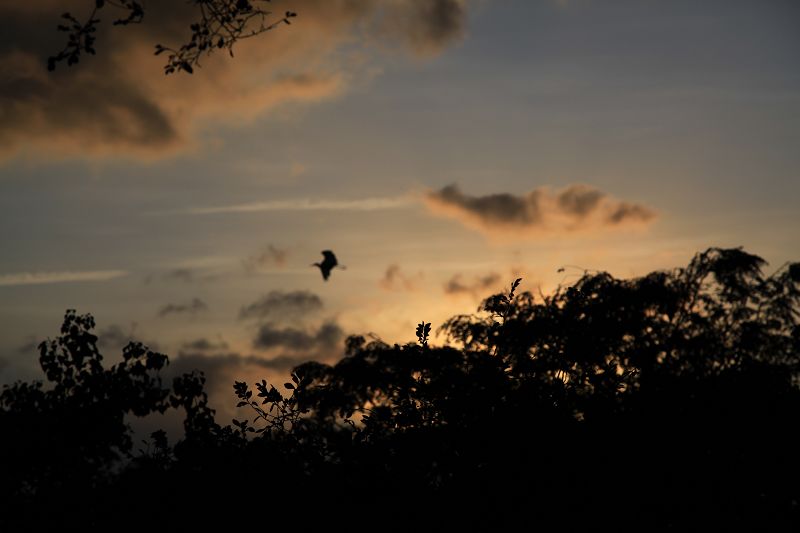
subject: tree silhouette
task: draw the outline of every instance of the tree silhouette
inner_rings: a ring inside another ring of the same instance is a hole
[[[800,360],[800,264],[787,264],[765,277],[763,260],[740,249],[711,249],[696,255],[687,267],[622,281],[604,273],[585,273],[578,281],[547,296],[518,293],[522,280],[516,279],[508,292],[486,298],[479,314],[455,316],[440,327],[450,345],[431,345],[429,323],[421,322],[416,329],[417,342],[399,345],[353,335],[347,339],[344,357],[333,366],[310,361],[296,367],[285,385],[234,383],[234,391],[244,418],[222,428],[214,419],[199,373],[183,375],[166,390],[156,375],[167,359],[135,343],[126,348],[125,362],[103,371],[89,317],[68,312],[60,338],[41,344],[41,363],[51,387],[21,382],[2,390],[0,418],[9,473],[2,477],[4,501],[15,503],[1,519],[18,528],[52,526],[70,518],[93,528],[200,527],[215,519],[305,529],[339,524],[357,530],[423,527],[488,530],[510,527],[718,530],[740,529],[795,530],[800,516],[800,467],[795,426],[800,410],[798,375]],[[185,410],[184,437],[171,448],[162,433],[154,433],[146,450],[134,454],[121,416],[175,408]]]
[[[200,63],[201,58],[223,48],[232,56],[234,45],[239,41],[259,35],[282,24],[291,24],[290,19],[298,15],[287,10],[282,17],[277,17],[264,6],[271,0],[190,0],[189,4],[195,8],[197,19],[190,25],[191,39],[177,48],[173,48],[159,44],[155,44],[155,55],[167,53],[167,63],[164,68],[165,74],[182,71],[191,74]],[[88,18],[82,20],[68,12],[62,14],[63,23],[56,28],[68,35],[66,46],[58,53],[48,58],[48,69],[52,71],[60,61],[66,61],[69,66],[78,63],[82,54],[95,54],[96,31],[101,22],[100,13],[109,9],[116,11],[119,17],[113,21],[113,25],[122,26],[143,23],[146,11],[144,4],[133,0],[92,0],[93,6]]]

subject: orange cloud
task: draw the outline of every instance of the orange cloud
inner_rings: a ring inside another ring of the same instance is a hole
[[[481,196],[473,196],[463,193],[457,185],[449,185],[439,190],[430,191],[423,196],[424,203],[433,214],[455,219],[466,226],[492,236],[529,236],[592,231],[643,225],[652,221],[656,215],[652,209],[643,205],[614,199],[605,193],[585,185],[573,185],[552,193],[548,188],[538,188],[522,195],[499,193]]]
[[[62,11],[70,11],[81,20],[95,2],[82,0],[6,4],[0,8],[0,91],[0,159],[24,151],[38,155],[85,155],[128,154],[140,157],[158,157],[191,147],[198,131],[221,122],[235,125],[251,121],[276,107],[293,102],[314,102],[340,95],[356,68],[338,50],[343,46],[380,40],[395,42],[415,54],[433,54],[461,37],[465,20],[464,6],[460,0],[297,0],[290,3],[273,2],[276,13],[288,7],[299,14],[290,26],[281,26],[261,36],[236,43],[233,58],[220,52],[203,59],[194,75],[163,76],[164,56],[153,56],[154,44],[177,47],[190,38],[189,25],[198,17],[194,6],[183,0],[166,0],[148,3],[143,23],[116,28],[110,24],[117,12],[101,12],[102,23],[97,33],[96,56],[84,55],[78,65],[69,68],[61,63],[53,74],[46,71],[46,58],[63,48],[66,35],[53,30]]]

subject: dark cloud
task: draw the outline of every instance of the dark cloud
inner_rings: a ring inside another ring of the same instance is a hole
[[[185,268],[178,268],[170,271],[164,274],[164,280],[176,280],[188,283],[191,283],[195,278],[194,273],[191,269]]]
[[[117,324],[112,324],[98,330],[97,335],[98,337],[97,346],[106,356],[108,352],[121,352],[123,348],[131,342],[141,342],[154,351],[159,351],[159,344],[154,341],[143,341],[141,337],[137,332],[137,323],[132,323],[127,329]]]
[[[156,281],[185,283],[188,284],[198,282],[207,282],[217,280],[221,277],[217,274],[204,273],[196,269],[186,268],[175,268],[159,274],[153,273],[146,275],[144,279],[144,284],[149,284]]]
[[[81,19],[94,2],[83,0],[38,0],[34,2],[3,2],[0,6],[0,138],[0,158],[23,150],[52,155],[101,155],[127,153],[138,157],[159,156],[191,146],[198,126],[213,121],[231,124],[246,123],[269,109],[288,102],[314,102],[340,93],[353,67],[338,59],[337,51],[343,46],[372,44],[371,38],[391,38],[416,54],[433,54],[462,36],[466,18],[462,2],[455,0],[406,0],[388,3],[376,0],[294,0],[290,8],[300,14],[291,26],[282,26],[257,38],[238,43],[235,58],[219,53],[206,58],[194,76],[163,76],[164,56],[152,56],[155,43],[178,47],[187,37],[187,27],[198,18],[195,4],[181,0],[165,0],[147,3],[144,23],[125,27],[112,27],[113,10],[107,1],[96,36],[97,56],[84,56],[76,67],[60,66],[53,74],[45,71],[46,58],[63,48],[66,35],[54,30],[62,11],[71,11]]]
[[[37,339],[34,335],[29,335],[26,339],[23,345],[22,345],[17,349],[18,353],[23,354],[27,354],[38,353],[38,347],[41,342],[41,339]]]
[[[232,390],[233,378],[248,367],[285,373],[289,373],[293,368],[305,362],[313,360],[329,362],[342,354],[330,354],[310,353],[289,355],[285,354],[267,358],[255,355],[246,355],[233,352],[221,352],[214,354],[210,354],[199,352],[182,352],[176,357],[171,359],[166,373],[169,377],[177,376],[197,370],[204,372],[211,385],[220,384]]]
[[[260,326],[253,342],[255,348],[263,349],[282,348],[294,351],[312,351],[329,352],[336,349],[344,336],[343,331],[339,325],[333,322],[326,322],[315,331],[303,330],[290,327],[280,328],[271,323],[265,323]]]
[[[179,139],[179,135],[166,111],[136,84],[121,83],[114,66],[105,65],[105,72],[97,72],[98,69],[50,74],[42,70],[41,55],[16,51],[0,54],[0,66],[5,74],[0,79],[0,155],[18,146],[24,139],[38,143],[45,141],[59,151],[69,152],[78,148],[82,140],[87,148],[103,146],[107,149],[124,148],[136,148],[138,152],[158,151],[171,148]]]
[[[0,373],[2,373],[3,372],[5,368],[9,366],[9,362],[7,358],[0,356]]]
[[[558,207],[565,212],[572,214],[580,218],[584,217],[592,213],[599,205],[604,196],[604,193],[586,186],[579,185],[575,185],[563,190],[557,197]]]
[[[599,230],[646,223],[655,218],[655,211],[643,205],[617,200],[603,192],[585,185],[573,185],[552,193],[548,188],[538,188],[524,195],[504,193],[476,196],[465,195],[456,185],[449,185],[439,190],[427,192],[424,199],[431,212],[456,219],[468,226],[486,233],[497,235],[520,234],[541,234]]]
[[[279,291],[272,291],[258,300],[240,309],[239,319],[253,319],[277,321],[295,320],[316,312],[323,308],[323,303],[318,295],[304,290],[287,292]]]
[[[243,261],[243,265],[246,271],[251,273],[265,268],[273,267],[283,268],[286,266],[288,255],[288,250],[279,248],[270,244],[255,254],[247,258]]]
[[[196,370],[203,371],[210,380],[221,374],[227,375],[246,366],[254,366],[260,368],[274,370],[289,371],[295,366],[305,361],[305,359],[283,355],[272,358],[265,358],[252,355],[242,355],[235,352],[211,354],[199,352],[181,352],[179,356],[170,360],[169,373],[176,376]]]
[[[102,329],[98,332],[98,340],[97,345],[99,349],[116,350],[121,349],[126,346],[129,342],[134,341],[133,336],[133,327],[130,332],[124,331],[122,327],[115,324],[109,326]]]
[[[523,197],[516,196],[506,193],[494,194],[483,196],[468,196],[461,192],[456,184],[446,186],[440,190],[429,192],[427,196],[430,205],[439,205],[443,207],[449,207],[475,217],[488,225],[505,225],[530,226],[539,224],[541,220],[540,205],[539,199],[541,192],[536,190]]]
[[[444,292],[448,294],[471,294],[477,296],[487,296],[486,292],[497,286],[501,278],[499,274],[493,272],[483,276],[476,277],[470,282],[465,282],[462,274],[456,274],[444,284]]]
[[[448,45],[462,38],[465,30],[466,10],[464,1],[460,0],[406,0],[408,1],[391,4],[382,20],[381,25],[385,35],[396,38],[407,45],[416,53],[422,55],[436,54]]]
[[[187,314],[194,315],[199,312],[208,310],[208,306],[201,299],[194,297],[192,301],[186,304],[167,304],[161,307],[158,313],[158,317],[164,317],[170,314]]]
[[[404,290],[411,291],[416,290],[423,276],[421,271],[412,277],[403,272],[398,264],[390,264],[387,268],[382,279],[378,281],[379,286],[385,290],[390,291]]]
[[[654,213],[647,208],[640,205],[622,202],[609,214],[607,219],[610,224],[620,224],[629,221],[639,221],[646,222],[650,220],[654,217]]]
[[[222,340],[215,342],[205,338],[200,338],[190,341],[184,342],[181,347],[181,351],[196,352],[205,352],[226,350],[228,348],[228,344]]]

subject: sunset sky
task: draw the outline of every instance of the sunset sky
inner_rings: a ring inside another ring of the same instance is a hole
[[[151,54],[156,43],[177,45],[187,38],[191,17],[184,1],[148,2],[144,23],[127,27],[102,26],[95,56],[48,74],[45,59],[65,44],[55,27],[65,9],[83,17],[93,2],[85,0],[23,2],[0,0],[0,383],[37,377],[37,342],[56,334],[66,308],[95,315],[103,349],[113,361],[130,337],[170,354],[175,369],[205,368],[227,395],[233,378],[280,374],[304,359],[336,360],[346,335],[373,333],[388,342],[413,342],[415,324],[424,319],[437,327],[452,314],[474,312],[480,300],[522,276],[522,289],[547,292],[578,277],[582,269],[606,270],[622,278],[686,264],[694,253],[711,246],[739,246],[768,260],[772,269],[800,256],[800,2],[793,0],[385,0],[274,0],[276,12],[297,11],[293,23],[237,45],[233,59],[222,52],[206,59],[194,74],[163,75],[164,58]],[[332,249],[346,269],[335,270],[327,283],[311,265],[324,249]]]

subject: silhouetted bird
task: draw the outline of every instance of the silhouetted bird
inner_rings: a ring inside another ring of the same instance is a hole
[[[315,266],[319,267],[323,277],[326,282],[330,275],[331,270],[337,266],[341,268],[346,268],[343,266],[338,264],[337,258],[331,250],[325,250],[321,252],[324,258],[321,263],[314,263],[310,266]]]

